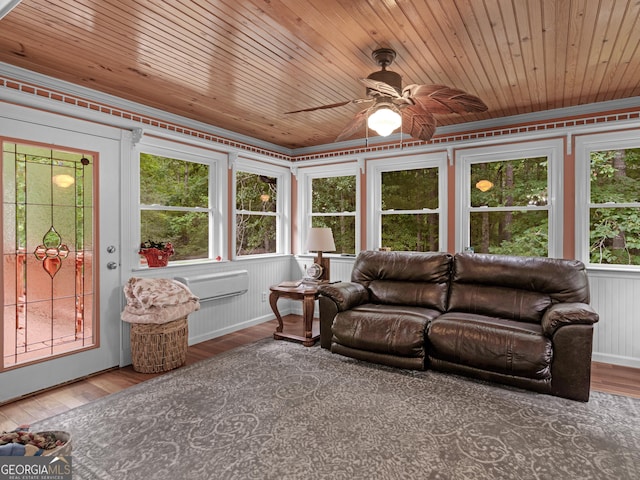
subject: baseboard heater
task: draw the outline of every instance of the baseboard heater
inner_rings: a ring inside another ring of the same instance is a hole
[[[221,298],[239,295],[248,292],[249,278],[247,269],[232,271],[183,277],[174,277],[174,279],[188,286],[192,293],[200,298],[201,303]]]

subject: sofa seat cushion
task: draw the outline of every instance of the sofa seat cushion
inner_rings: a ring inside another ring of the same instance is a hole
[[[542,333],[541,325],[460,312],[450,312],[440,316],[430,323],[428,331],[428,353],[430,357],[501,374],[538,379],[546,379],[551,377],[552,341]]]
[[[436,310],[422,307],[391,305],[365,304],[347,311],[339,312],[334,319],[332,327],[332,342],[356,349],[408,357],[425,356],[424,347],[426,327],[431,320],[441,314]]]

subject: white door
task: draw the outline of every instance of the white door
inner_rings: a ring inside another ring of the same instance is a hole
[[[89,200],[95,219],[84,242],[90,242],[92,276],[85,281],[92,283],[84,287],[92,292],[90,305],[82,305],[82,311],[86,313],[85,324],[93,327],[91,347],[52,356],[52,358],[23,366],[18,363],[10,366],[0,373],[0,402],[53,386],[119,365],[120,349],[120,313],[122,300],[119,268],[120,256],[120,130],[35,110],[4,104],[0,113],[0,136],[5,143],[40,144],[44,149],[86,151],[98,175],[93,175],[95,196]],[[25,257],[29,263],[38,260],[52,280],[51,291],[55,290],[54,278],[58,268],[74,269],[73,265],[58,266],[69,259],[64,240],[54,227],[56,222],[52,221],[52,232],[44,232],[42,248],[27,252]],[[16,323],[11,317],[17,307],[4,309],[3,323]],[[72,299],[66,299],[77,312],[78,295],[69,295]],[[57,313],[56,300],[51,299],[52,320]],[[11,208],[7,207],[3,209],[4,223],[11,222],[11,216],[4,213]],[[3,299],[12,294],[5,285]],[[8,264],[6,259],[2,262],[3,277]],[[29,185],[32,192],[35,186]],[[75,259],[77,272],[77,253]]]

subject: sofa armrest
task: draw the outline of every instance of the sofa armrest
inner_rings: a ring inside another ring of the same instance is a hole
[[[320,333],[320,343],[322,348],[330,349],[332,341],[332,326],[335,316],[341,311],[347,310],[358,305],[368,302],[369,298],[368,290],[362,285],[358,283],[344,282],[320,285],[319,289]]]
[[[369,292],[362,284],[351,282],[337,282],[339,283],[319,285],[319,294],[328,297],[335,302],[338,311],[344,311],[365,303],[369,302]]]
[[[561,326],[576,324],[591,325],[599,321],[599,316],[590,305],[583,303],[557,303],[548,308],[544,314],[541,323],[544,334],[551,338]]]

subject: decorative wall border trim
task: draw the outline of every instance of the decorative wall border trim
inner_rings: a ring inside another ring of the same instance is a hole
[[[456,133],[434,136],[428,143],[420,140],[403,141],[371,146],[361,147],[291,157],[296,161],[303,161],[333,158],[337,156],[353,155],[357,156],[366,153],[372,153],[396,150],[421,146],[427,146],[474,141],[517,134],[536,133],[566,128],[585,127],[612,122],[623,121],[640,120],[640,110],[634,110],[614,112],[605,112],[594,115],[579,116],[539,123],[534,123]]]
[[[466,132],[437,135],[428,142],[420,140],[405,140],[359,147],[354,147],[309,154],[285,154],[203,131],[145,115],[135,113],[126,109],[110,106],[105,103],[87,99],[30,83],[0,75],[0,86],[25,94],[108,115],[206,141],[288,162],[330,159],[340,157],[395,151],[423,146],[435,146],[445,144],[474,141],[517,134],[535,133],[560,129],[594,126],[611,122],[640,120],[640,110],[633,109],[611,112],[603,112],[570,117],[543,122],[532,122],[503,127],[482,129]]]
[[[102,103],[53,90],[22,81],[0,76],[0,87],[11,89],[21,93],[28,94],[73,106],[105,114],[146,125],[185,135],[202,140],[209,141],[230,147],[282,160],[291,161],[291,156],[262,148],[202,131],[168,122],[155,118],[139,114]]]

